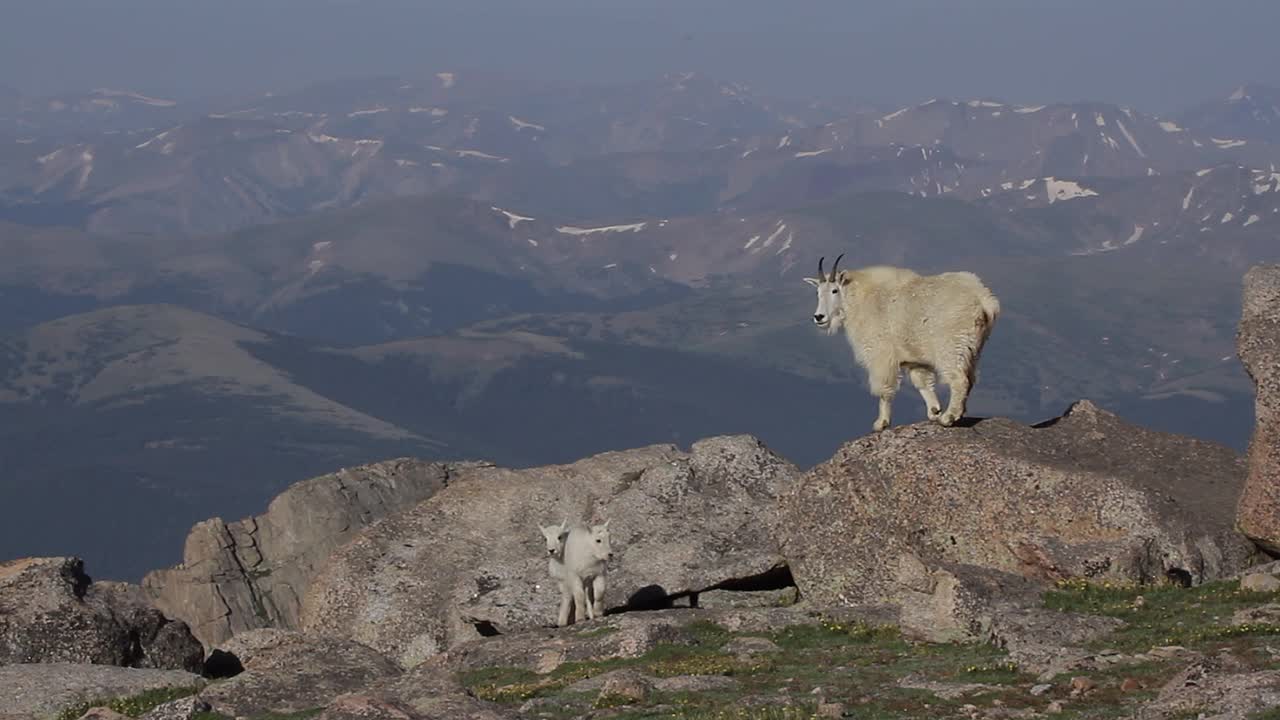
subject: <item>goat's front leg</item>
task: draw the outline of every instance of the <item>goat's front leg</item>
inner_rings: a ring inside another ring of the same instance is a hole
[[[572,591],[565,580],[561,580],[559,584],[561,595],[557,623],[561,627],[568,625],[570,621],[570,615],[573,610],[573,602]]]
[[[574,609],[575,621],[594,618],[593,609],[587,601],[586,594],[586,590],[582,578],[575,573],[571,573],[570,578],[570,585],[575,607]]]
[[[873,432],[879,432],[889,427],[891,420],[892,403],[897,391],[899,382],[899,369],[896,364],[887,363],[882,365],[874,365],[869,371],[869,386],[873,395],[879,399],[878,416],[872,427]]]

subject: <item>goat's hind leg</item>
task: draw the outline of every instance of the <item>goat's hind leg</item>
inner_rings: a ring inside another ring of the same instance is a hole
[[[935,391],[936,375],[932,368],[924,365],[908,365],[908,373],[913,386],[917,389],[925,403],[928,420],[937,420],[941,412],[941,405]]]
[[[974,382],[974,375],[975,359],[971,350],[963,347],[956,355],[955,366],[942,371],[943,381],[949,386],[950,392],[948,407],[938,418],[939,425],[950,426],[963,417],[967,406],[967,399]]]

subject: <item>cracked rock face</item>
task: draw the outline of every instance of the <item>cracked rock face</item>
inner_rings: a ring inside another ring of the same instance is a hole
[[[1256,266],[1245,275],[1242,315],[1237,334],[1237,352],[1256,388],[1255,412],[1256,422],[1248,453],[1248,475],[1238,508],[1238,523],[1240,530],[1273,553],[1280,553],[1280,265]]]
[[[540,526],[568,521],[601,522],[608,518],[613,553],[604,600],[606,608],[660,606],[676,596],[730,584],[743,591],[763,588],[730,581],[774,575],[785,565],[767,525],[777,494],[799,475],[795,467],[749,436],[703,439],[687,453],[667,444],[599,455],[567,465],[515,470],[497,468],[478,470],[407,512],[369,527],[339,550],[312,585],[303,603],[302,626],[305,631],[348,637],[373,647],[409,668],[469,638],[555,624],[560,589],[550,575]]]
[[[930,423],[905,426],[845,444],[830,461],[815,467],[782,496],[777,522],[782,548],[804,599],[822,605],[901,602],[928,581],[929,571],[947,562],[982,567],[1045,582],[1063,578],[1151,581],[1169,577],[1195,583],[1226,576],[1245,568],[1255,552],[1251,543],[1233,530],[1234,508],[1245,476],[1242,459],[1224,446],[1135,427],[1083,400],[1058,419],[1035,428],[999,418],[980,421],[971,427],[944,428]]]
[[[203,658],[202,649],[183,622],[170,620],[148,603],[138,587],[120,583],[93,583],[79,558],[28,558],[0,564],[0,665],[15,663],[75,663],[199,671]]]
[[[239,632],[261,628],[297,629],[301,599],[316,572],[333,550],[368,524],[412,506],[446,486],[459,473],[479,463],[440,464],[410,459],[397,459],[344,470],[297,483],[273,499],[264,514],[228,524],[218,517],[195,525],[187,538],[182,565],[148,574],[142,584],[154,603],[168,615],[184,620],[207,649]]]

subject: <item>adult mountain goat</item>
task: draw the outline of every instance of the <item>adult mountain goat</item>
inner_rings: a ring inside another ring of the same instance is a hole
[[[890,426],[891,405],[900,383],[900,371],[905,368],[924,401],[929,419],[949,427],[964,415],[968,395],[975,383],[978,358],[1001,310],[996,296],[972,272],[948,272],[935,275],[921,275],[909,269],[886,266],[876,266],[836,272],[842,254],[836,258],[829,276],[823,273],[823,258],[819,258],[819,277],[804,279],[817,289],[818,302],[812,321],[829,335],[843,328],[859,365],[868,371],[869,390],[879,399],[879,414],[872,427],[876,433]],[[935,392],[936,373],[950,389],[949,404],[944,412]]]

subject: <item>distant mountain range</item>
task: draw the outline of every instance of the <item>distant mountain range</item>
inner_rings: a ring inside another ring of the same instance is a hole
[[[983,360],[970,412],[1040,420],[1084,396],[1144,424],[1244,446],[1252,418],[1251,389],[1232,351],[1241,276],[1250,264],[1280,259],[1277,90],[1249,85],[1169,118],[1099,102],[1026,106],[993,99],[934,99],[904,108],[773,101],[740,85],[686,73],[621,85],[528,88],[494,77],[434,71],[421,78],[363,78],[252,98],[189,103],[113,89],[38,99],[0,90],[0,413],[1,555],[96,551],[90,562],[110,575],[133,577],[179,558],[182,537],[193,520],[250,515],[287,483],[339,467],[401,454],[443,458],[482,457],[513,465],[566,461],[597,451],[732,432],[752,432],[803,464],[825,458],[840,441],[869,430],[874,404],[843,340],[816,335],[806,320],[814,298],[799,278],[814,273],[817,257],[846,253],[842,266],[879,263],[977,271],[999,295],[1005,310]],[[896,416],[907,422],[921,414],[904,392]]]

